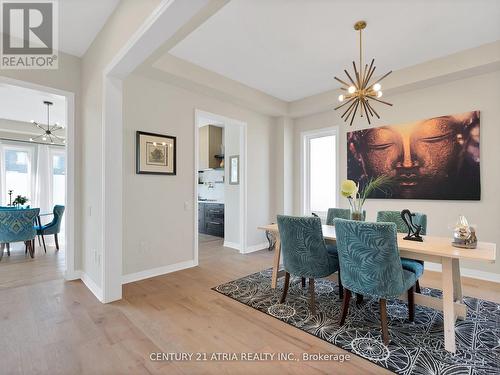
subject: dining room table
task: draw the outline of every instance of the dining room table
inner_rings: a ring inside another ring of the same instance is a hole
[[[477,247],[473,249],[458,248],[451,245],[451,238],[434,236],[423,236],[423,242],[404,240],[405,234],[398,233],[397,238],[398,246],[401,257],[414,259],[441,264],[442,268],[441,286],[442,290],[442,299],[424,294],[415,293],[415,304],[435,309],[443,312],[445,350],[456,353],[455,332],[455,325],[456,319],[465,319],[467,312],[467,307],[463,302],[462,288],[460,270],[460,260],[471,260],[481,262],[492,263],[496,262],[496,243],[478,242]],[[277,224],[258,226],[258,229],[269,232],[276,238],[271,284],[271,288],[276,288],[278,279],[284,275],[285,271],[280,269],[281,243]],[[326,242],[336,243],[335,226],[322,225],[323,236]],[[406,293],[398,297],[402,300],[407,300]]]

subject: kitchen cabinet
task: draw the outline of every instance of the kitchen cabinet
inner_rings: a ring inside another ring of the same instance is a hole
[[[217,203],[208,203],[200,202],[199,205],[198,215],[199,233],[203,233],[206,234],[220,237],[224,237],[224,205]]]

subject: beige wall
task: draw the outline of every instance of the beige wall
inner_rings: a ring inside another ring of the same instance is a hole
[[[84,56],[82,62],[82,98],[81,102],[82,114],[82,133],[80,138],[82,145],[82,178],[81,191],[82,213],[81,219],[83,270],[94,282],[97,286],[101,287],[102,236],[102,131],[103,71],[106,67],[158,4],[161,0],[122,0],[94,41]],[[119,134],[116,141],[121,141]]]
[[[500,70],[492,73],[485,74],[386,97],[388,101],[393,103],[394,107],[390,108],[380,105],[376,107],[382,118],[374,126],[403,123],[439,116],[477,110],[481,110],[481,172],[482,198],[480,202],[409,200],[369,200],[366,204],[368,220],[375,220],[377,210],[398,210],[406,208],[428,214],[429,235],[450,236],[449,225],[453,225],[460,214],[466,215],[470,223],[477,224],[479,240],[500,243],[500,232],[497,219],[500,208],[500,197],[498,190],[500,183],[500,149],[497,144],[500,139],[500,128],[499,124],[500,112]],[[300,150],[300,132],[332,126],[340,126],[340,180],[345,179],[347,158],[346,141],[346,132],[368,127],[364,120],[357,119],[351,129],[339,117],[339,112],[330,111],[295,119],[295,165],[299,166]],[[464,262],[462,267],[500,274],[500,265]],[[300,209],[300,172],[295,168],[294,212],[298,214]],[[341,206],[347,208],[349,203],[340,197]]]
[[[194,188],[194,155],[199,151],[194,149],[194,131],[195,108],[247,123],[248,175],[248,194],[247,245],[251,246],[265,242],[264,234],[257,230],[257,226],[270,221],[273,215],[272,206],[273,177],[270,170],[271,150],[271,135],[274,122],[272,118],[210,97],[137,75],[130,75],[124,83],[123,198],[123,274],[127,275],[154,268],[162,267],[194,259],[194,213],[193,209],[195,197]],[[177,136],[177,176],[135,175],[135,130],[161,133]]]

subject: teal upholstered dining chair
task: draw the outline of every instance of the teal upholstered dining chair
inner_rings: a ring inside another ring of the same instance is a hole
[[[350,220],[336,219],[335,222],[338,254],[342,276],[342,282],[344,289],[344,297],[340,325],[344,324],[348,311],[351,294],[353,292],[374,297],[379,299],[380,314],[383,342],[387,345],[389,341],[386,300],[390,298],[396,298],[406,292],[408,293],[409,320],[414,321],[414,287],[416,280],[416,274],[402,268],[397,242],[396,223],[370,223]]]
[[[329,208],[327,214],[326,224],[329,225],[333,225],[336,218],[339,218],[349,220],[351,217],[351,213],[350,209],[334,208]],[[363,222],[366,218],[366,212],[367,211],[363,210],[363,218],[362,216]]]
[[[279,303],[285,302],[289,286],[290,274],[296,276],[303,278],[309,278],[310,308],[311,314],[315,315],[315,300],[314,279],[326,277],[340,270],[337,253],[335,249],[325,243],[323,236],[321,224],[321,219],[314,217],[299,217],[278,215],[277,219],[280,236],[282,254],[285,273],[285,279],[283,293]],[[339,294],[342,294],[342,287],[339,282]]]
[[[41,236],[43,244],[44,250],[46,252],[45,235],[54,235],[56,247],[56,250],[59,250],[59,245],[58,234],[60,231],[61,224],[63,216],[65,210],[65,206],[60,205],[56,205],[53,209],[53,219],[50,223],[36,227],[37,235]]]
[[[35,221],[39,214],[39,208],[34,209],[26,209],[4,210],[0,210],[0,261],[3,255],[5,244],[16,242],[24,242],[32,258],[34,257],[34,239],[36,235],[36,230],[34,226]]]
[[[377,214],[377,222],[391,222],[396,224],[397,230],[400,233],[407,233],[408,229],[406,225],[401,216],[401,212],[397,211],[379,211]],[[423,261],[405,258],[401,258],[401,262],[404,269],[411,271],[415,273],[417,278],[416,285],[415,285],[417,294],[420,293],[420,286],[418,280],[424,271],[424,263]],[[420,213],[414,213],[414,216],[412,218],[413,223],[422,227],[421,235],[426,235],[427,223],[427,215]]]

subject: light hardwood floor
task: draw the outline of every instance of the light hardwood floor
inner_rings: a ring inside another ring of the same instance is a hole
[[[50,280],[37,280],[14,287],[0,289],[0,346],[2,353],[0,374],[251,374],[275,374],[279,373],[304,374],[338,373],[343,374],[380,374],[388,372],[354,355],[351,361],[342,364],[326,362],[153,362],[148,359],[151,352],[279,352],[344,353],[340,349],[288,325],[210,290],[212,286],[270,267],[272,263],[273,253],[266,250],[242,256],[235,251],[222,247],[222,240],[202,242],[200,249],[200,266],[166,275],[125,285],[123,300],[107,305],[100,304],[80,281],[66,282],[60,279]],[[499,285],[464,279],[464,293],[500,302]],[[426,273],[421,285],[438,285],[439,274]],[[29,273],[28,268],[36,264],[30,261],[25,268],[19,268],[20,273]],[[0,264],[0,277],[3,270]]]

